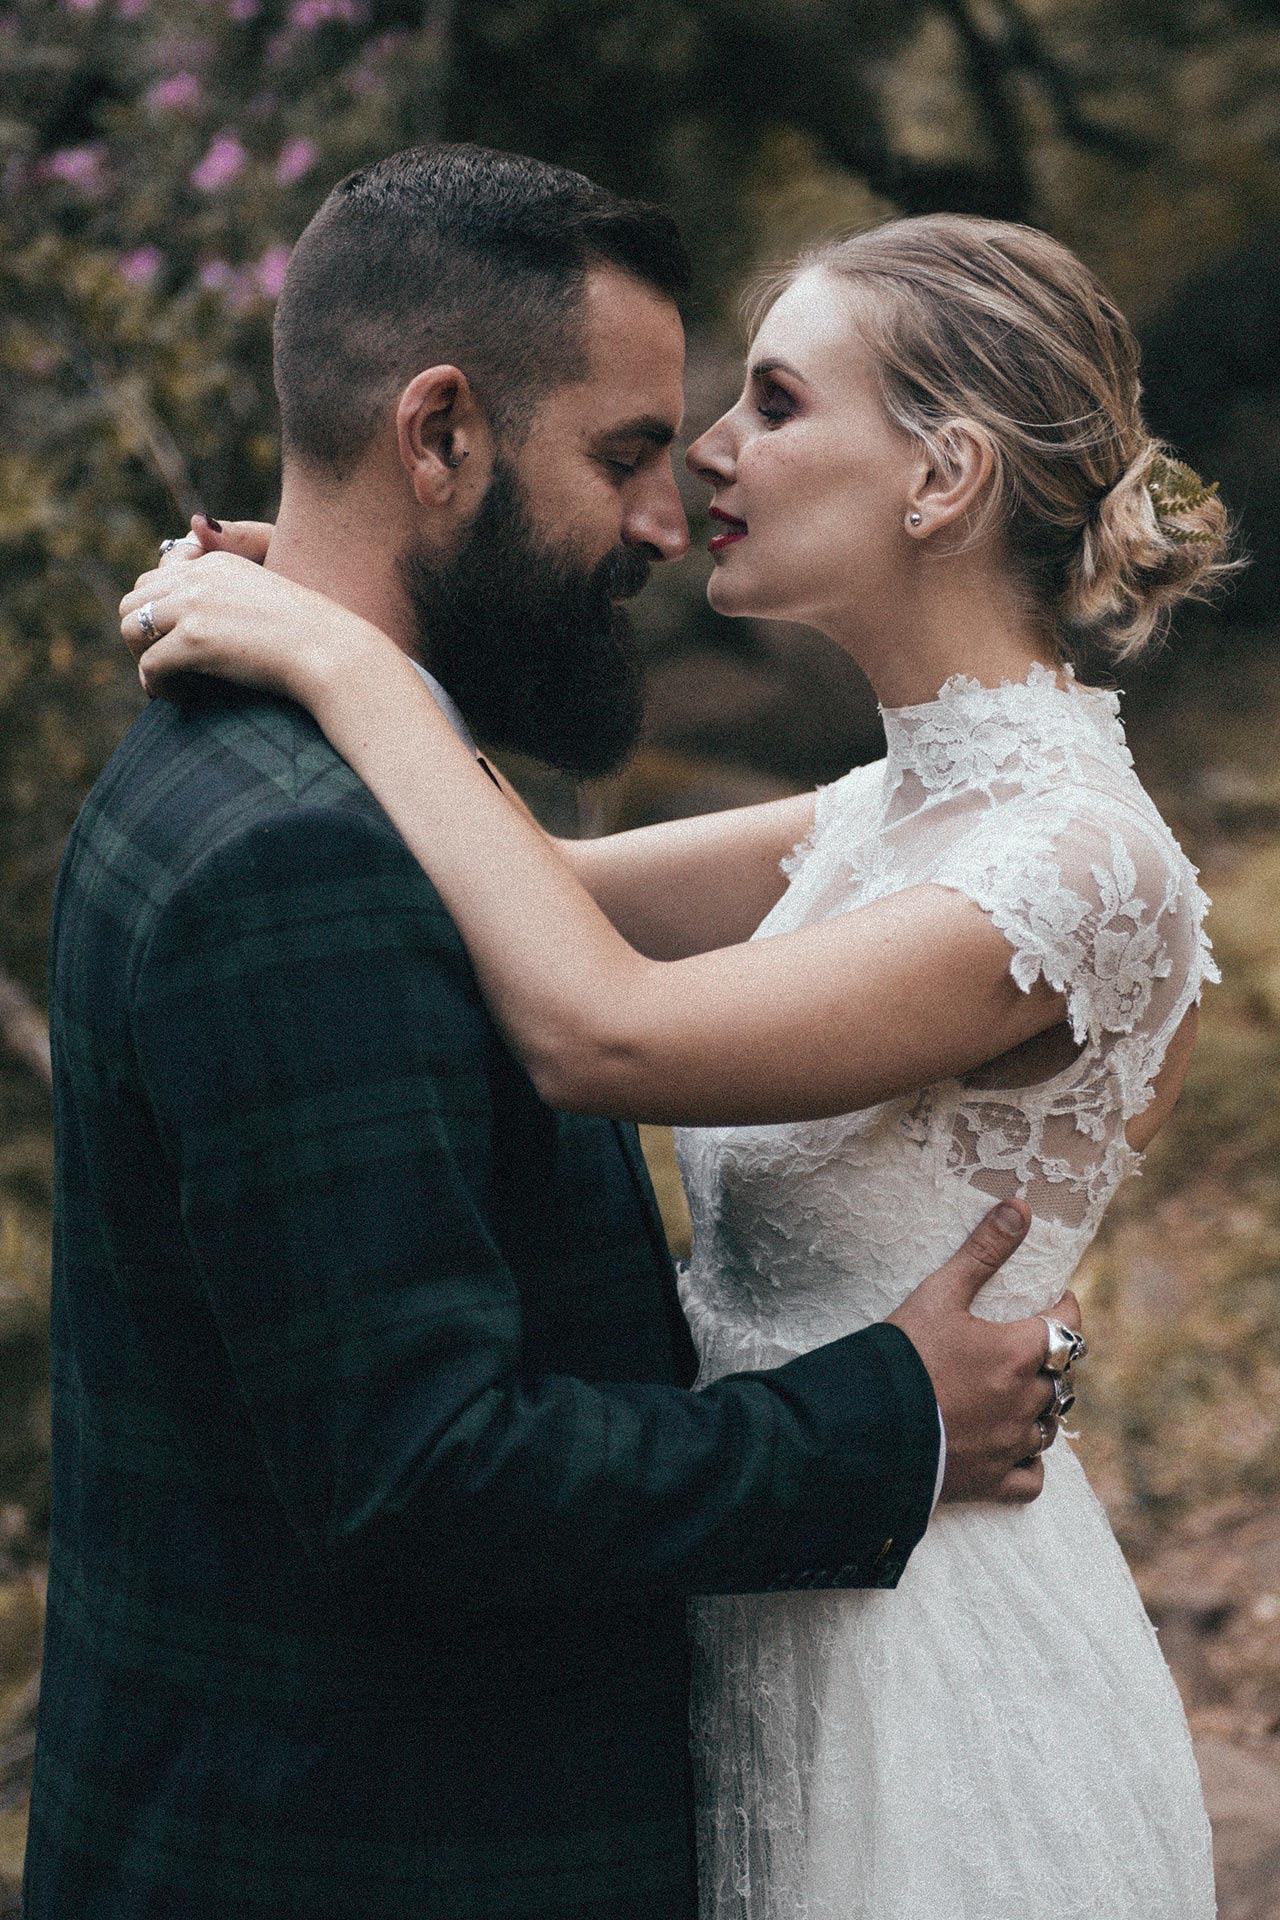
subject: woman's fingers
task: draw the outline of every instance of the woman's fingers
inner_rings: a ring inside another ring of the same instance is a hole
[[[189,665],[182,643],[175,632],[147,644],[142,651],[138,664],[139,681],[150,698],[164,693],[167,682],[184,671]]]
[[[193,531],[185,535],[174,537],[162,543],[159,563],[162,567],[184,562],[200,556],[203,550],[199,535]]]
[[[120,626],[122,638],[135,660],[140,660],[142,655],[155,641],[159,635],[168,631],[176,624],[176,613],[169,597],[160,592],[145,594],[136,591],[121,603],[122,614]],[[145,610],[147,618],[142,618]]]
[[[120,600],[119,609],[122,620],[150,599],[161,601],[175,590],[181,579],[181,570],[169,565],[162,565],[140,575],[133,586]]]
[[[247,520],[218,522],[203,514],[195,514],[191,520],[192,535],[198,542],[202,552],[225,551],[259,564],[265,561],[274,527],[271,523]]]

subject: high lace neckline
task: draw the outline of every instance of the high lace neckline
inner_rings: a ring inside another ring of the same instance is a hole
[[[1063,667],[1064,686],[1053,668],[1033,662],[1026,679],[990,686],[960,673],[949,678],[931,701],[881,710],[887,745],[886,785],[891,792],[912,775],[932,798],[964,787],[987,791],[1012,780],[1033,787],[1064,771],[1079,772],[1082,759],[1130,768],[1132,764],[1119,715],[1119,697],[1114,691],[1079,685],[1070,667]]]

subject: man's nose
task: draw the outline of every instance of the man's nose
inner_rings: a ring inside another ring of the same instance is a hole
[[[656,558],[667,560],[680,559],[688,549],[690,542],[688,523],[673,474],[669,472],[643,496],[627,516],[623,529],[624,540],[633,545],[642,545],[650,549]]]

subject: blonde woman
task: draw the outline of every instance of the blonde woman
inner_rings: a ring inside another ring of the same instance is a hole
[[[1075,681],[1068,658],[1082,635],[1131,658],[1222,565],[1224,509],[1145,429],[1132,332],[1090,272],[1048,236],[1009,224],[942,216],[897,222],[812,251],[768,288],[739,402],[689,448],[688,464],[712,489],[715,608],[818,626],[862,666],[882,703],[889,754],[812,797],[579,846],[552,843],[474,763],[404,653],[347,610],[230,555],[148,575],[122,605],[124,631],[153,689],[185,667],[268,687],[303,703],[384,806],[456,919],[494,1013],[546,1098],[562,1108],[673,1123],[696,1231],[682,1298],[708,1380],[769,1365],[889,1314],[999,1196],[1024,1196],[1035,1215],[1026,1243],[978,1299],[990,1319],[1041,1312],[1060,1295],[1118,1186],[1168,1114],[1184,1074],[1209,961],[1196,875],[1135,777],[1113,694]],[[711,1598],[695,1603],[695,1710],[703,1914],[719,1920],[1205,1920],[1214,1910],[1208,1830],[1181,1705],[1121,1556],[1072,1451],[1046,1452],[1043,1495],[1034,1505],[941,1507],[894,1593],[822,1591]],[[490,452],[476,421],[448,452],[481,474]]]

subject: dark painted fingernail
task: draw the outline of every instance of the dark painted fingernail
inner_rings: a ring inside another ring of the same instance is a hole
[[[1025,1224],[1024,1218],[1018,1209],[1005,1203],[997,1209],[994,1218],[999,1229],[1012,1236],[1021,1234]]]
[[[221,533],[223,529],[220,522],[206,513],[201,513],[197,517],[203,519],[208,527],[216,533]]]

